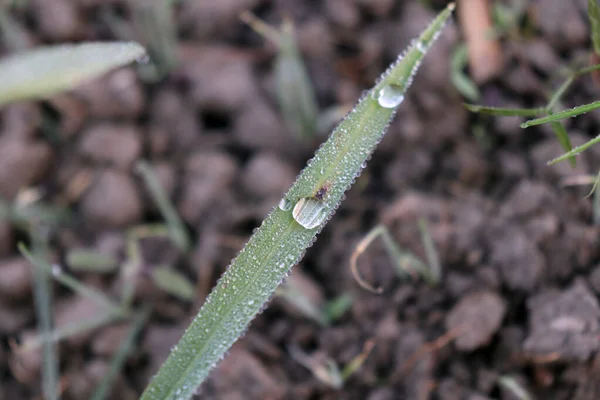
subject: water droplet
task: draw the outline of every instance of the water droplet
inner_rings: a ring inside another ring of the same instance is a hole
[[[307,229],[312,229],[318,226],[323,222],[324,222],[327,216],[327,211],[323,204],[319,201],[311,198],[301,198],[296,204],[292,212],[294,219],[302,226]]]
[[[56,277],[62,274],[62,267],[58,264],[52,264],[52,275]]]
[[[427,50],[426,49],[422,41],[420,41],[420,40],[416,42],[416,48],[419,52],[423,53]]]
[[[379,90],[379,95],[377,99],[379,105],[385,108],[394,108],[401,104],[404,99],[403,88],[399,85],[394,84],[390,84],[385,86]]]
[[[292,206],[292,203],[284,197],[284,198],[281,199],[278,205],[279,209],[286,211],[290,210]]]

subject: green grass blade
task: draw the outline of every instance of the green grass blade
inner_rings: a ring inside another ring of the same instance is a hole
[[[63,272],[61,268],[57,265],[52,265],[44,259],[37,257],[28,250],[23,243],[19,243],[18,248],[22,255],[31,263],[41,270],[49,274],[58,282],[72,290],[74,292],[90,299],[106,309],[115,315],[121,315],[122,311],[120,307],[112,302],[105,294],[87,286],[73,277]]]
[[[40,267],[39,263],[29,259],[33,266],[34,286],[36,315],[41,335],[52,335],[53,318],[52,305],[52,289],[50,275],[47,271]],[[56,345],[50,342],[44,342],[42,352],[42,390],[44,398],[50,400],[58,399],[59,362]],[[33,244],[33,250],[37,259],[46,258],[47,252],[46,245],[43,240],[34,233],[32,228],[31,236]]]
[[[588,16],[590,21],[591,27],[591,36],[595,53],[600,55],[600,7],[598,4],[598,0],[588,0]]]
[[[574,81],[576,76],[576,74],[572,74],[572,75],[568,77],[558,89],[552,94],[550,99],[546,107],[547,110],[552,110],[569,87]]]
[[[186,301],[191,301],[194,299],[195,289],[194,285],[184,275],[170,267],[166,266],[159,266],[152,269],[152,271],[150,275],[153,282],[157,287],[174,296]]]
[[[122,368],[128,356],[131,352],[134,346],[134,341],[146,323],[150,314],[150,307],[146,307],[136,313],[132,323],[132,326],[125,340],[122,342],[112,360],[108,371],[104,376],[102,380],[98,385],[95,391],[91,397],[91,400],[102,400],[106,399],[113,384],[115,379]]]
[[[136,164],[135,168],[142,178],[152,197],[159,209],[162,216],[166,221],[170,237],[173,243],[183,252],[187,252],[191,246],[191,240],[184,224],[172,203],[169,199],[157,177],[149,163],[145,161],[141,161]]]
[[[110,273],[115,271],[118,266],[118,261],[113,256],[100,253],[94,250],[82,249],[69,250],[66,257],[66,263],[72,271],[80,271],[100,273]]]
[[[99,76],[115,68],[123,66],[145,56],[145,50],[142,46],[134,42],[93,42],[74,45],[60,45],[40,48],[15,54],[0,61],[0,106],[5,104],[22,100],[44,98],[59,92],[71,89],[83,82]]]
[[[527,108],[517,109],[509,108],[491,107],[464,103],[465,108],[472,112],[486,114],[496,116],[521,116],[528,117],[537,116],[546,112],[545,108],[525,109]]]
[[[278,207],[271,212],[221,278],[201,309],[169,356],[142,395],[143,400],[188,399],[230,347],[245,331],[248,325],[273,294],[277,286],[314,240],[316,235],[341,202],[344,192],[348,189],[383,136],[426,51],[439,34],[454,8],[453,3],[438,16],[397,62],[386,71],[376,85],[363,97],[355,108],[340,124],[301,173]]]
[[[553,130],[557,138],[564,150],[568,152],[572,150],[572,146],[568,135],[562,123],[557,121],[554,121],[550,123]],[[576,161],[575,157],[570,157],[569,161],[572,167],[576,167]]]
[[[595,144],[600,142],[600,134],[598,136],[587,142],[583,144],[572,149],[568,152],[548,162],[548,165],[552,165],[556,163],[578,155],[582,152],[590,147]]]
[[[568,118],[577,116],[599,108],[600,108],[600,100],[592,103],[580,106],[550,115],[543,117],[527,121],[521,124],[521,128],[526,128],[554,121],[559,121]]]
[[[466,98],[470,101],[476,101],[480,98],[480,93],[477,86],[463,70],[466,66],[468,62],[468,50],[466,44],[460,44],[454,51],[451,58],[451,81],[457,90]]]

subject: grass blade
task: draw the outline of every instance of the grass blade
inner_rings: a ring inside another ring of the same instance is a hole
[[[577,116],[599,108],[600,108],[600,100],[592,103],[580,106],[550,115],[543,117],[527,121],[521,124],[521,128],[527,128],[533,126],[539,125],[550,122],[563,120],[564,119]]]
[[[585,150],[595,144],[600,142],[600,134],[598,136],[583,144],[572,149],[568,152],[552,160],[547,163],[548,165],[552,165],[556,163],[578,155]]]
[[[109,370],[98,385],[90,400],[102,400],[106,398],[110,389],[113,385],[114,380],[122,367],[133,347],[135,339],[147,321],[150,314],[150,307],[146,307],[140,311],[137,312],[128,335],[119,347],[111,362]]]
[[[118,266],[118,261],[112,256],[103,254],[93,250],[83,249],[76,249],[68,251],[66,258],[66,264],[74,271],[82,271],[100,273],[110,273],[116,270]]]
[[[85,285],[73,277],[66,274],[56,265],[52,265],[44,259],[38,257],[33,254],[21,243],[17,246],[21,253],[27,260],[38,268],[46,273],[51,274],[53,278],[76,293],[92,300],[115,315],[121,315],[122,311],[120,307],[115,304],[105,295],[103,293]]]
[[[191,240],[187,230],[178,213],[166,194],[162,186],[152,168],[146,161],[141,161],[136,164],[135,168],[142,178],[152,197],[159,209],[162,216],[166,221],[170,237],[173,242],[178,248],[184,252],[188,251],[191,246]]]
[[[275,64],[275,83],[279,105],[286,125],[291,132],[300,139],[308,140],[313,138],[317,130],[318,108],[313,86],[306,69],[296,41],[293,23],[289,19],[285,19],[279,31],[268,25],[249,12],[245,12],[240,15],[241,19],[257,32],[278,46],[278,52]]]
[[[42,336],[52,335],[52,322],[53,318],[52,305],[52,291],[50,275],[46,270],[40,267],[39,263],[32,259],[28,259],[33,265],[35,303],[36,309],[36,317],[38,321],[39,328]],[[53,400],[58,399],[59,361],[56,346],[53,342],[44,342],[42,350],[42,390],[44,399]],[[46,246],[42,239],[32,232],[31,234],[35,256],[39,260],[45,258],[47,254]]]
[[[134,42],[93,42],[74,45],[60,45],[40,48],[16,54],[0,61],[0,106],[8,103],[30,99],[44,98],[59,92],[71,89],[83,82],[99,76],[115,68],[123,66],[145,56],[145,50],[142,46]]]
[[[591,27],[591,36],[595,53],[600,55],[600,7],[598,4],[598,0],[588,0],[588,16],[590,21]]]
[[[520,109],[507,108],[491,107],[465,103],[464,105],[469,111],[477,113],[482,113],[490,115],[499,116],[523,116],[528,117],[537,116],[546,112],[547,111],[543,108],[528,109],[524,108]]]
[[[271,212],[224,274],[181,339],[142,395],[141,400],[188,399],[230,347],[245,331],[250,322],[270,298],[278,285],[315,239],[316,235],[339,205],[343,195],[363,168],[365,162],[383,136],[427,50],[439,34],[454,8],[452,3],[432,23],[396,63],[386,71],[376,85],[361,99],[356,107],[340,124],[317,152],[277,207]],[[298,205],[303,206],[303,211],[298,210]]]
[[[458,91],[466,98],[470,101],[475,101],[479,99],[480,93],[477,86],[463,70],[466,66],[468,62],[468,50],[466,45],[461,44],[453,52],[451,60],[451,81]]]
[[[550,123],[553,130],[557,138],[564,150],[568,152],[572,150],[572,146],[568,135],[562,123],[557,121],[554,121]],[[576,167],[576,161],[575,157],[570,157],[569,161],[572,167]]]

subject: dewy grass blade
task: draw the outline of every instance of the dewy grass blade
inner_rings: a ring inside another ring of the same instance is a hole
[[[572,149],[568,152],[552,160],[547,163],[548,165],[552,165],[556,163],[570,158],[580,154],[580,153],[597,143],[600,143],[600,134],[598,136],[583,144]]]
[[[301,173],[278,207],[271,212],[221,278],[201,309],[141,397],[144,400],[188,399],[230,347],[246,330],[249,323],[263,308],[278,285],[300,258],[341,202],[343,195],[358,175],[376,146],[382,138],[426,52],[439,34],[454,8],[452,3],[441,13],[403,55],[382,76],[377,83],[339,125]],[[292,211],[297,203],[305,199],[319,201],[327,214],[314,228],[312,222],[307,229],[294,219]]]
[[[545,108],[526,109],[526,108],[519,109],[507,108],[491,107],[464,103],[465,108],[472,112],[485,114],[497,116],[521,116],[530,117],[537,116],[546,112]]]
[[[0,61],[0,106],[9,103],[22,100],[44,98],[61,91],[71,89],[83,82],[99,76],[111,70],[141,59],[146,55],[145,49],[140,45],[134,42],[93,42],[73,45],[59,45],[39,48],[13,55]]]
[[[521,128],[526,128],[554,121],[557,121],[587,113],[588,112],[600,108],[600,100],[592,103],[576,107],[544,117],[531,120],[525,122],[521,124]]]

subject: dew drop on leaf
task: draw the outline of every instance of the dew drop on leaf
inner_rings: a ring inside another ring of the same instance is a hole
[[[279,203],[278,206],[282,211],[287,211],[291,209],[292,205],[292,203],[288,200],[286,198],[282,198]]]
[[[403,90],[402,86],[394,84],[389,84],[380,89],[379,94],[377,98],[378,103],[381,107],[388,108],[394,108],[398,106],[402,103],[404,99]]]
[[[296,204],[292,212],[293,218],[302,226],[307,229],[312,229],[324,222],[327,216],[327,211],[323,204],[319,201],[311,198],[301,198]]]

